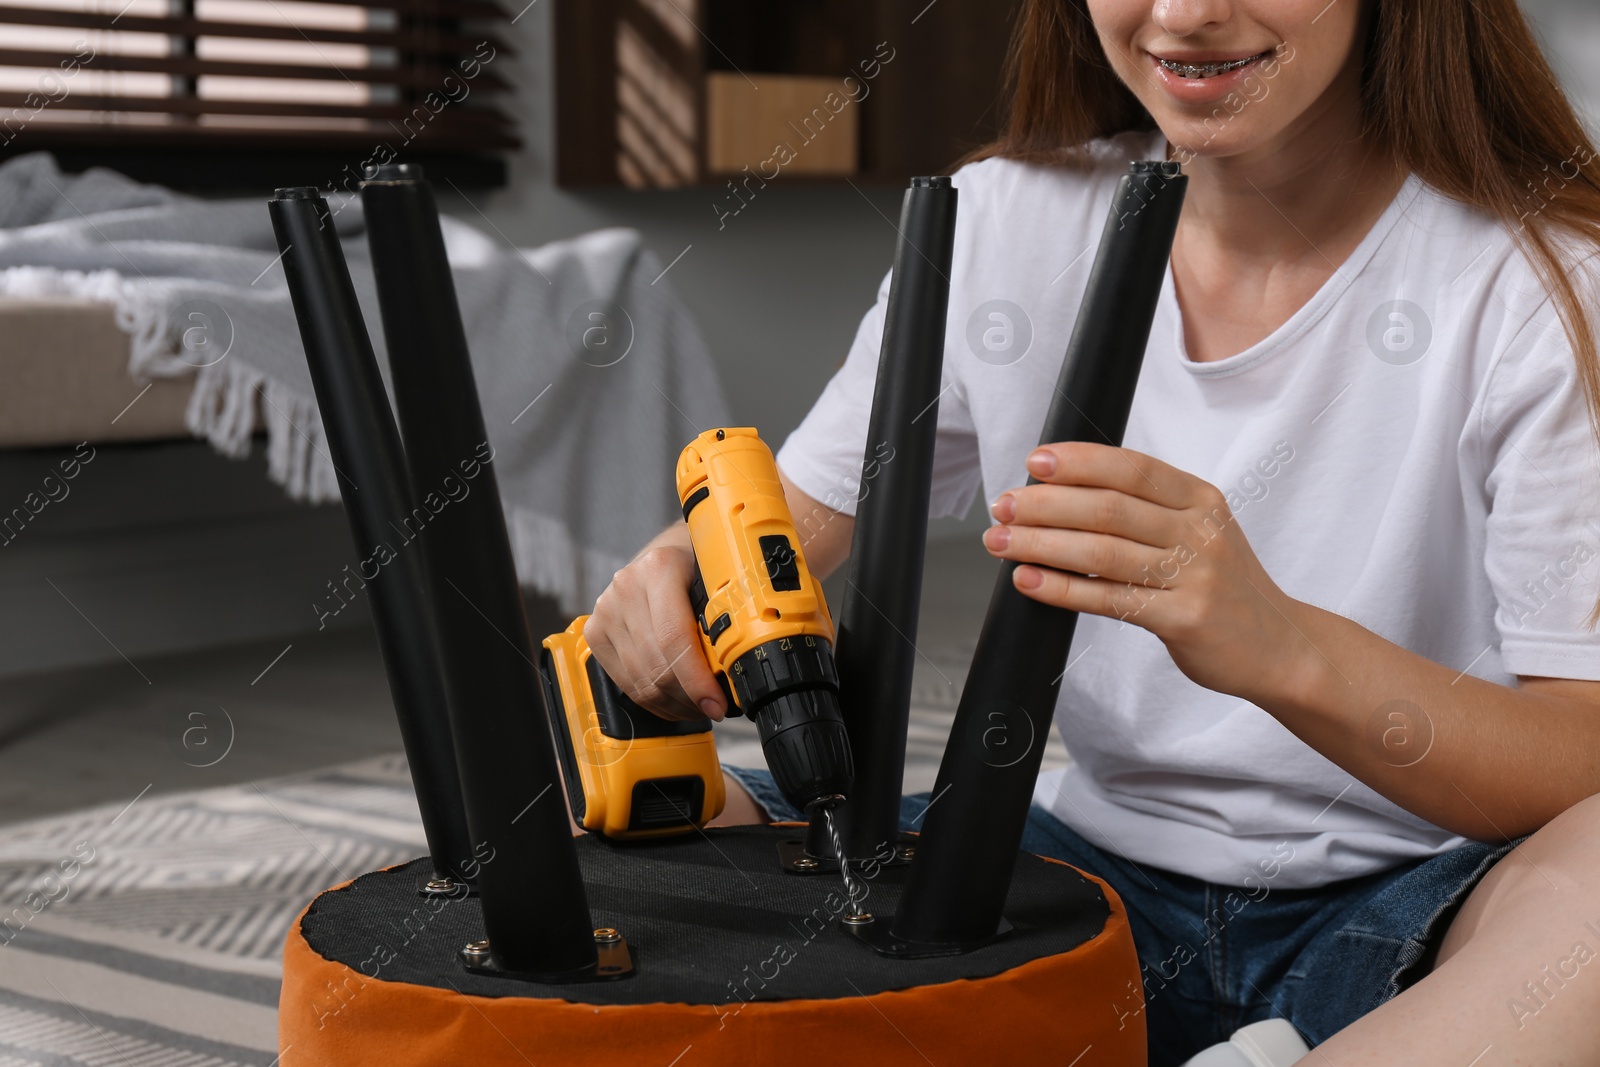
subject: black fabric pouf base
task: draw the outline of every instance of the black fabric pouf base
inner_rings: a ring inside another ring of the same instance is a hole
[[[832,999],[996,975],[1039,958],[1068,952],[1100,935],[1111,911],[1099,887],[1072,868],[1018,852],[1005,916],[1015,929],[997,942],[963,955],[915,960],[886,959],[835,926],[848,901],[838,875],[787,875],[778,865],[777,843],[803,832],[791,827],[743,826],[722,828],[641,845],[617,845],[590,834],[576,840],[594,925],[616,927],[628,941],[636,972],[624,980],[556,985],[476,974],[464,969],[456,953],[484,933],[478,897],[425,898],[417,893],[418,875],[427,872],[426,859],[365,875],[316,899],[303,918],[300,933],[312,950],[371,979],[417,984],[479,996],[552,998],[599,1005],[674,1003],[721,1005],[735,995],[742,1000]],[[863,907],[885,922],[894,912],[907,869],[882,866],[864,885]]]

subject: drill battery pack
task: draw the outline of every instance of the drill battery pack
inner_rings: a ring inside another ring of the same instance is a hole
[[[539,667],[573,819],[585,830],[622,840],[668,836],[686,832],[717,817],[725,802],[724,782],[709,720],[671,721],[658,717],[626,697],[593,658],[582,633],[589,616],[581,616],[563,631],[544,640]]]

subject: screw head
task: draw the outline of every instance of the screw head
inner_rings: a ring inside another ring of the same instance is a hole
[[[455,891],[457,883],[450,879],[444,878],[429,879],[425,884],[424,889],[427,893],[441,894],[449,894]]]
[[[488,940],[484,939],[469,942],[462,950],[462,954],[475,957],[487,957],[490,952],[490,945]]]
[[[916,850],[915,846],[905,846],[899,850],[900,857],[908,861],[914,858]]]
[[[842,922],[847,925],[856,926],[869,924],[874,922],[875,918],[873,914],[869,912],[848,913],[843,917]]]
[[[614,928],[606,927],[598,928],[593,931],[594,940],[600,944],[614,944],[622,940],[620,933]]]
[[[818,860],[807,857],[803,857],[794,861],[793,866],[798,870],[815,870],[819,868],[820,864]]]

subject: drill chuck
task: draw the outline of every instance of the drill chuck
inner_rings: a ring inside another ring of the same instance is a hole
[[[783,796],[807,811],[837,803],[852,787],[854,774],[850,747],[839,704],[837,675],[829,641],[815,635],[781,638],[760,644],[735,660],[728,675],[740,709],[756,723],[768,765]]]

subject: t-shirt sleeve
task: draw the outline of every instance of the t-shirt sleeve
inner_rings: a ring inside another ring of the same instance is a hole
[[[1478,411],[1490,509],[1485,532],[1485,566],[1496,597],[1503,667],[1509,674],[1600,681],[1600,633],[1588,623],[1600,595],[1600,457],[1571,343],[1551,304],[1546,304],[1513,338],[1487,378]]]
[[[828,383],[808,415],[784,443],[777,456],[778,465],[800,489],[829,508],[854,516],[863,472],[871,408],[891,277],[885,276],[875,304],[863,318],[845,362]],[[977,439],[962,388],[952,372],[951,357],[946,350],[939,398],[930,511],[930,517],[962,516],[969,509],[981,479]],[[893,458],[886,444],[873,451],[879,465]]]

